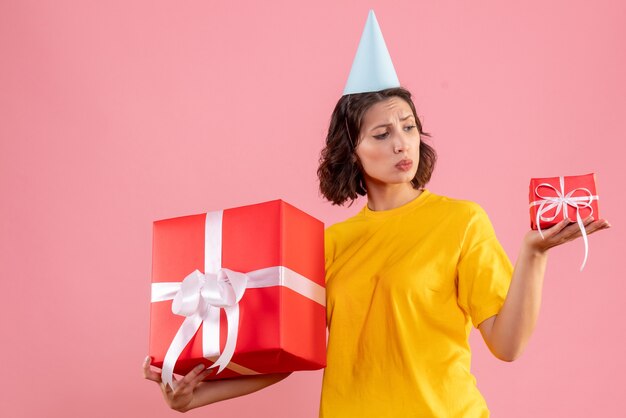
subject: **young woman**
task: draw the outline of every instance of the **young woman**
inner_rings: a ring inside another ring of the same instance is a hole
[[[425,188],[434,168],[436,157],[434,150],[423,141],[425,135],[408,91],[400,87],[374,92],[344,95],[335,107],[318,171],[321,192],[331,203],[340,205],[367,194],[367,203],[357,215],[326,230],[327,317],[329,332],[327,366],[324,372],[320,417],[489,417],[489,412],[470,372],[470,351],[468,339],[472,325],[478,328],[491,352],[501,360],[512,361],[520,356],[534,329],[539,310],[548,249],[582,236],[577,224],[564,221],[545,231],[543,240],[536,231],[529,231],[524,237],[515,267],[511,265],[496,237],[487,215],[476,203],[436,195]],[[175,383],[173,390],[161,383],[164,399],[174,409],[183,411],[255,391],[284,379],[288,374],[254,376],[220,381],[202,382],[209,372],[200,367]],[[584,221],[588,235],[608,227],[608,221],[588,219]],[[160,383],[159,373],[151,370],[147,358],[143,370],[147,379]]]

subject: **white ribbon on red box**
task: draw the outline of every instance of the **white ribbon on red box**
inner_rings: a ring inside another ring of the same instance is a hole
[[[591,211],[590,215],[593,215],[593,208],[591,205],[592,201],[600,199],[597,195],[593,195],[589,189],[585,188],[575,188],[565,195],[564,176],[559,176],[560,190],[557,189],[552,185],[548,183],[542,183],[536,186],[534,190],[534,194],[541,199],[530,202],[530,206],[539,206],[536,215],[535,223],[542,238],[544,238],[541,228],[540,221],[549,222],[554,221],[559,215],[562,210],[564,219],[569,219],[568,214],[568,205],[576,208],[576,220],[583,238],[585,251],[584,258],[579,271],[582,271],[586,263],[588,255],[588,241],[586,231],[580,213],[580,208],[589,208]],[[556,196],[544,196],[539,193],[539,187],[546,187],[552,189],[556,194]],[[579,190],[585,192],[585,196],[572,197],[574,193]],[[556,208],[553,216],[549,217],[542,216],[554,208]]]
[[[223,210],[206,213],[205,230],[205,273],[196,270],[185,277],[182,282],[170,282],[152,283],[152,292],[151,303],[172,300],[172,313],[186,317],[169,347],[164,359],[162,369],[162,381],[171,386],[175,364],[186,345],[191,341],[201,326],[203,335],[202,347],[204,357],[208,359],[218,358],[209,368],[218,367],[218,374],[226,367],[240,374],[258,374],[258,372],[230,362],[235,351],[239,325],[239,304],[247,289],[277,286],[285,286],[325,307],[325,288],[285,266],[275,266],[243,273],[221,268]],[[220,309],[224,309],[228,325],[227,337],[224,350],[220,355]]]

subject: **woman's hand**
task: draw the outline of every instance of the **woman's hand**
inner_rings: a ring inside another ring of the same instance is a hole
[[[153,381],[159,384],[164,398],[167,404],[173,409],[180,412],[184,412],[188,410],[194,397],[194,392],[196,388],[213,370],[207,370],[205,366],[201,364],[197,366],[180,380],[173,377],[172,387],[162,382],[160,373],[153,371],[150,367],[150,358],[149,356],[144,360],[143,367],[143,373],[145,378]]]
[[[542,238],[538,231],[532,230],[527,233],[524,239],[524,243],[531,249],[539,253],[546,253],[548,249],[568,242],[583,236],[577,222],[572,222],[566,219],[548,229],[543,231],[544,238]],[[595,220],[595,222],[591,216],[583,220],[587,236],[598,231],[610,228],[609,222],[603,219]]]
[[[202,382],[213,370],[205,370],[205,366],[199,365],[180,380],[173,379],[173,388],[165,385],[162,381],[159,373],[150,369],[150,357],[146,357],[143,366],[144,377],[159,384],[165,401],[171,408],[180,412],[185,412],[192,409],[255,392],[285,379],[291,372],[267,374],[247,375],[232,378]]]

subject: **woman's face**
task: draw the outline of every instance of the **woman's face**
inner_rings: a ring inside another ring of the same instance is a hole
[[[359,135],[359,142],[356,148],[356,154],[361,163],[366,184],[393,184],[408,183],[415,177],[419,162],[419,155],[420,137],[411,108],[407,102],[398,97],[393,97],[371,106],[365,113]]]

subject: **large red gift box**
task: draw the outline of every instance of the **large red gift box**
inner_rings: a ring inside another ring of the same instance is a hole
[[[246,273],[251,277],[240,300],[233,309],[238,310],[238,318],[235,322],[236,344],[232,358],[228,359],[228,366],[218,373],[212,373],[208,379],[219,379],[237,376],[242,374],[269,373],[325,368],[326,338],[324,247],[324,228],[323,223],[281,200],[268,202],[203,214],[163,220],[154,222],[153,239],[152,293],[149,352],[154,366],[162,367],[166,356],[186,317],[172,313],[176,298],[155,299],[155,287],[164,286],[185,287],[180,283],[196,270],[199,282],[205,283],[205,268],[226,268],[231,276],[212,288],[227,287],[241,276],[231,272]],[[174,373],[184,375],[201,362],[209,367],[226,348],[230,330],[226,310],[213,307],[218,328],[219,350],[214,356],[204,357],[202,332],[209,334],[204,327],[209,321],[205,320],[190,341],[175,359]],[[269,277],[269,284],[255,286],[255,274],[259,273],[277,277]],[[208,258],[213,264],[207,267]],[[220,218],[217,224],[212,219]]]
[[[560,222],[566,217],[573,222],[577,222],[577,213],[582,220],[591,215],[595,220],[599,219],[598,200],[596,189],[595,174],[591,173],[586,175],[553,177],[549,178],[531,178],[529,196],[531,229],[538,230],[537,219],[542,230],[550,227]]]

